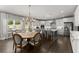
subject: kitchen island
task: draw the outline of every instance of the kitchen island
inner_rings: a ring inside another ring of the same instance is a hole
[[[79,53],[79,31],[70,31],[70,39],[72,47],[72,49],[74,53]]]

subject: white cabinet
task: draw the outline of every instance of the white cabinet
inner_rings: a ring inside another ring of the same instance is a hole
[[[74,53],[79,53],[79,32],[77,31],[71,31],[70,34],[70,39],[72,47]]]
[[[77,47],[77,51],[75,51],[79,53],[79,39],[77,39],[76,42]]]

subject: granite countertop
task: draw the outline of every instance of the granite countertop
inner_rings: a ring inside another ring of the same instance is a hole
[[[79,39],[79,31],[70,31],[70,35],[75,39]]]

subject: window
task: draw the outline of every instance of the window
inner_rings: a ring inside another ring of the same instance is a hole
[[[19,17],[17,19],[16,17],[15,24],[16,29],[20,29],[21,27],[21,21]]]
[[[13,20],[12,16],[10,15],[8,15],[8,27],[10,31],[14,26],[13,27],[14,24],[12,23],[14,23]]]
[[[9,30],[15,29],[20,30],[22,27],[22,17],[10,15],[8,15],[8,26]]]
[[[10,29],[13,28],[13,20],[8,20],[8,26]]]

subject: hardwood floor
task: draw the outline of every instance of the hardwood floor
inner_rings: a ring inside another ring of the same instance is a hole
[[[42,38],[40,47],[34,47],[31,45],[27,45],[23,51],[23,53],[72,53],[73,52],[72,49],[70,41],[70,38],[69,37],[59,36],[57,40],[54,42],[52,42],[54,41],[49,39],[51,38],[47,39],[43,39]],[[0,40],[0,53],[14,53],[13,47],[12,43],[13,45],[12,39],[9,39],[5,40]],[[18,49],[17,53],[20,53],[20,50]]]

